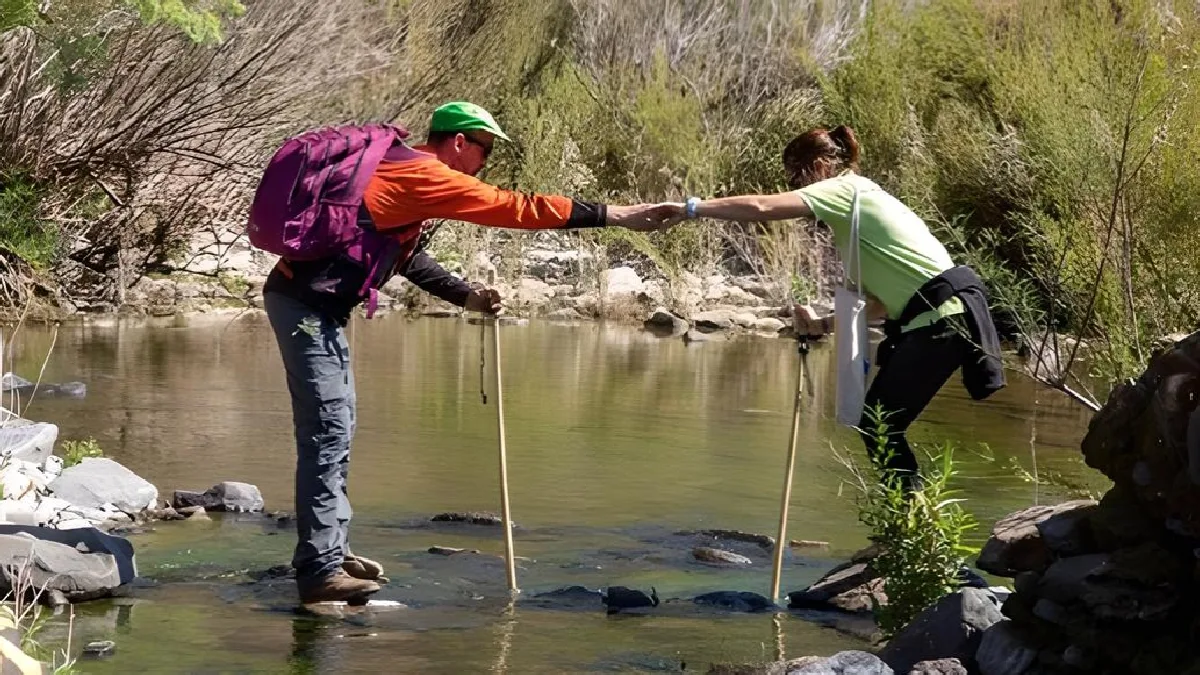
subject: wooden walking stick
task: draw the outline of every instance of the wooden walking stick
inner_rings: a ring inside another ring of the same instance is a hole
[[[798,341],[799,358],[794,403],[793,419],[780,511],[780,518],[774,554],[774,562],[770,594],[769,596],[773,602],[779,598],[783,553],[788,544],[786,532],[800,422],[801,402],[804,391],[804,382],[808,375],[807,360],[809,349],[808,337],[801,335]]]
[[[495,392],[498,424],[498,441],[500,476],[501,507],[504,530],[507,582],[509,591],[513,593],[519,592],[516,580],[514,551],[508,482],[505,423],[502,392],[501,355],[499,328],[499,319],[493,316],[490,321],[493,327]]]

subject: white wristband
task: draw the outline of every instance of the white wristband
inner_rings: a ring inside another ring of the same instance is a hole
[[[687,199],[685,209],[685,214],[688,219],[695,219],[697,216],[696,209],[701,200],[696,197],[691,197]]]

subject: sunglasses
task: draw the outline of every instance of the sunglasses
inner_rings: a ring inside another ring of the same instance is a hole
[[[485,161],[488,159],[493,148],[494,143],[486,143],[468,135],[464,134],[466,141],[480,147],[483,152],[482,156]]]

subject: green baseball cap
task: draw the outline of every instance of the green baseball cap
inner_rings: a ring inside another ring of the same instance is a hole
[[[472,103],[459,101],[444,104],[440,106],[433,112],[429,130],[437,132],[486,131],[503,140],[510,141],[509,137],[505,134],[489,112],[481,107]]]

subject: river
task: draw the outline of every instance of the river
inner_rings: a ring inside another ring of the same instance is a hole
[[[153,532],[133,536],[140,571],[150,582],[126,598],[77,606],[72,644],[111,638],[117,653],[103,661],[80,661],[85,673],[468,673],[704,672],[712,662],[770,660],[780,645],[788,657],[863,647],[859,638],[806,616],[732,615],[672,603],[640,616],[607,616],[597,607],[507,606],[502,562],[486,556],[442,557],[425,552],[432,544],[504,553],[498,531],[475,527],[430,527],[428,517],[441,511],[498,510],[495,400],[480,401],[480,328],[461,321],[391,316],[352,323],[351,336],[360,413],[350,475],[355,549],[386,564],[391,581],[377,597],[404,602],[409,608],[331,620],[296,614],[287,593],[248,583],[245,573],[288,561],[295,534],[256,519],[215,516],[210,523],[159,523]],[[522,598],[569,585],[654,587],[662,598],[686,599],[711,590],[769,591],[770,553],[750,551],[755,565],[739,570],[713,569],[690,561],[690,539],[673,534],[684,529],[727,528],[775,534],[797,358],[793,341],[752,338],[688,345],[625,326],[536,322],[501,329],[512,504]],[[168,498],[172,489],[204,489],[226,479],[259,485],[270,509],[290,510],[294,454],[288,399],[278,354],[264,314],[249,313],[154,322],[104,320],[50,328],[25,326],[14,343],[15,371],[32,379],[54,341],[44,381],[84,380],[90,389],[85,400],[35,399],[25,414],[61,426],[60,439],[96,438],[107,454],[148,479]],[[955,443],[968,507],[982,523],[972,538],[980,544],[994,519],[1031,503],[1059,501],[1069,495],[1064,484],[1104,487],[1077,452],[1089,416],[1082,408],[1013,374],[1008,388],[982,404],[969,400],[956,377],[915,425],[910,438],[923,443]],[[867,542],[835,451],[861,460],[858,437],[831,422],[833,379],[829,347],[816,347],[809,357],[816,389],[805,402],[789,529],[790,538],[829,541],[828,549],[795,549],[786,560],[784,591],[801,589]],[[58,617],[43,640],[53,647],[65,632],[65,618]],[[1050,483],[1036,486],[1012,466],[1034,469]]]

